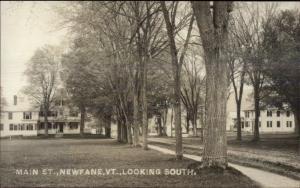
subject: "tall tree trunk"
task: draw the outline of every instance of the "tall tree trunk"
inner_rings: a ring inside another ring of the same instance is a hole
[[[178,160],[182,160],[183,156],[182,145],[182,136],[181,117],[181,100],[180,96],[181,92],[181,68],[177,63],[177,68],[175,68],[175,77],[174,81],[175,89],[174,87],[175,101],[174,107],[175,115],[175,126],[176,144],[176,159]],[[174,67],[174,64],[173,65]]]
[[[300,136],[300,110],[296,112],[298,113],[295,114],[295,133],[299,135],[297,136]]]
[[[126,127],[127,129],[127,138],[128,144],[132,144],[133,143],[132,134],[132,128],[130,127],[132,127],[130,123],[128,122]]]
[[[204,127],[206,120],[205,121],[206,116],[205,115],[205,111],[206,107],[203,108],[205,109],[201,108],[200,119],[201,125],[200,134],[201,140],[200,138],[201,142],[203,142],[203,138],[204,134],[203,133]]]
[[[128,144],[133,145],[133,139],[134,141],[133,134],[133,121],[128,121],[126,128],[127,126],[127,138]]]
[[[189,120],[190,122],[189,115],[188,110],[187,109],[186,116],[186,131],[188,135],[189,133],[189,128],[190,127]]]
[[[234,76],[232,76],[232,83],[234,88],[235,98],[236,105],[237,109],[237,140],[240,141],[242,140],[242,136],[241,119],[241,105],[243,94],[244,82],[246,65],[245,62],[244,62],[242,71],[240,77],[240,82],[239,91],[238,91],[235,80]]]
[[[236,102],[237,110],[237,140],[241,141],[242,139],[241,124],[241,100],[237,100]]]
[[[227,168],[227,149],[226,126],[226,109],[228,93],[228,69],[225,54],[225,50],[228,39],[228,32],[227,28],[229,19],[229,14],[232,10],[232,2],[213,2],[213,6],[211,6],[210,2],[200,1],[192,1],[192,6],[196,19],[201,38],[202,46],[203,46],[206,71],[206,109],[207,107],[206,116],[206,122],[204,130],[204,149],[202,167],[210,167],[214,166],[223,168]]]
[[[133,124],[134,122],[133,129],[134,131],[133,136],[134,134],[133,141],[133,146],[136,147],[139,145],[139,108],[138,93],[136,88],[135,88],[133,100],[133,106],[134,110],[133,115]],[[136,85],[135,87],[137,87]]]
[[[148,149],[148,139],[147,141],[148,133],[148,116],[147,99],[146,89],[147,85],[147,64],[149,60],[149,57],[146,57],[147,60],[144,60],[142,66],[141,70],[142,70],[141,74],[143,79],[142,80],[141,92],[142,96],[142,115],[143,133],[143,149],[146,150]]]
[[[165,110],[164,108],[163,117],[163,136],[167,136],[167,122],[168,112],[168,108],[166,108]]]
[[[47,105],[44,105],[44,122],[45,132],[45,136],[48,137],[48,109]]]
[[[295,132],[299,137],[300,135],[300,110],[298,110],[294,113],[295,121]]]
[[[173,129],[174,115],[174,108],[172,105],[171,112],[171,121],[170,119],[171,123],[170,125],[171,131],[171,137],[173,137]]]
[[[111,138],[111,115],[107,115],[106,117],[105,115],[105,135],[107,138]]]
[[[188,47],[189,41],[191,34],[194,18],[194,16],[191,17],[189,26],[187,34],[182,51],[180,57],[178,55],[178,50],[176,46],[175,37],[175,27],[176,27],[172,20],[172,16],[176,15],[175,14],[171,15],[171,21],[169,11],[166,6],[166,3],[163,1],[160,2],[162,9],[166,26],[169,43],[171,57],[173,77],[174,81],[174,101],[175,121],[175,125],[176,145],[176,149],[175,153],[177,161],[178,160],[182,160],[183,156],[182,145],[182,138],[181,115],[181,71],[182,65],[184,61],[184,57]],[[177,7],[175,6],[174,12],[175,11],[176,12]]]
[[[193,112],[193,121],[192,119],[193,123],[193,136],[197,136],[197,110]]]
[[[255,116],[254,133],[253,141],[259,141],[260,137],[259,134],[259,115],[260,109],[259,104],[260,100],[259,93],[259,85],[254,85],[254,100]]]
[[[80,134],[82,138],[84,134],[84,128],[85,120],[85,116],[86,110],[84,106],[81,106],[80,109],[81,113],[80,118]]]
[[[119,118],[117,120],[117,138],[118,142],[121,142],[122,140],[122,131],[121,122]]]
[[[295,134],[299,136],[300,136],[300,106],[294,106],[294,107],[292,106],[293,113],[294,117],[295,125],[294,123],[295,129]]]
[[[128,141],[127,139],[128,139],[127,133],[128,135],[127,130],[127,128],[125,120],[123,120],[121,126],[122,124],[121,129],[121,133],[122,137],[121,141],[125,143],[129,142]]]
[[[226,66],[225,62],[219,62],[213,57],[209,57],[207,65],[207,90],[206,99],[207,109],[206,118],[206,122],[204,130],[204,144],[203,165],[208,167],[213,166],[217,166],[225,168],[227,167],[227,151],[226,128],[226,117],[227,89],[227,78],[226,71]]]
[[[162,118],[161,113],[158,117],[157,115],[157,126],[158,136],[162,136],[162,131],[163,133],[162,126],[162,119],[161,121]]]

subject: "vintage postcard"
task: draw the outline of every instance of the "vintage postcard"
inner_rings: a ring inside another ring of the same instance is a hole
[[[182,1],[1,1],[1,60],[0,179],[0,187],[195,187],[223,187],[230,188],[249,187],[300,188],[300,2]]]

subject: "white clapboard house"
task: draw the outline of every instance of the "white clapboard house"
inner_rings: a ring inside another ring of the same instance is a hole
[[[26,96],[22,95],[15,95],[12,101],[7,101],[7,104],[2,107],[1,110],[0,137],[19,136],[34,136],[45,133],[44,115],[42,111],[38,108],[33,107],[29,101],[28,101]],[[79,126],[80,118],[80,113],[71,110],[65,105],[63,100],[61,100],[56,102],[56,105],[49,111],[48,118],[48,134],[79,134],[80,132]]]
[[[262,133],[294,133],[295,131],[295,119],[293,113],[289,109],[267,108],[268,109],[261,110],[259,114],[259,131]],[[242,131],[249,132],[254,132],[255,111],[251,109],[246,109],[248,110],[242,110],[241,115],[241,125]],[[236,131],[237,127],[237,123],[236,112],[231,112],[228,114],[227,125],[227,130],[231,130]]]

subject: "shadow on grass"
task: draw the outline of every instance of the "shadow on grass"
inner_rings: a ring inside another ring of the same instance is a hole
[[[50,134],[47,136],[41,134],[36,136],[25,136],[19,135],[7,137],[3,137],[0,139],[113,139],[110,137],[106,137],[105,135],[97,134],[86,134],[86,133],[82,135],[78,134],[65,134],[60,137],[56,137],[56,135],[54,134]]]
[[[202,167],[202,162],[194,162],[196,163],[192,163],[186,168],[191,169],[193,169],[198,175],[209,174],[224,174],[226,173],[241,176],[243,176],[243,174],[239,171],[234,168],[233,168],[229,166],[224,169],[225,168],[217,167]]]
[[[254,182],[248,177],[239,171],[234,168],[228,166],[225,169],[220,167],[202,167],[202,162],[196,162],[189,164],[186,169],[192,169],[196,172],[197,176],[201,177],[202,178],[213,179],[217,180],[214,186],[218,187],[222,187],[230,182],[234,182],[234,187],[260,187],[259,183]]]

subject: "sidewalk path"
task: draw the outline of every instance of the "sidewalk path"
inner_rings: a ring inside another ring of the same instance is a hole
[[[235,168],[253,180],[259,183],[262,187],[291,188],[299,188],[300,186],[300,182],[296,180],[283,176],[273,173],[253,168],[249,167],[246,167],[230,163],[228,165]],[[160,147],[153,145],[148,145],[149,148],[166,154],[175,155],[175,152],[171,150]],[[183,156],[186,158],[191,159],[197,161],[201,161],[201,157],[200,156],[185,154]]]
[[[281,152],[264,151],[257,149],[248,149],[250,150],[245,149],[232,147],[228,146],[227,149],[229,155],[242,157],[247,159],[250,158],[254,160],[264,161],[268,161],[273,163],[274,164],[281,164],[287,166],[289,166],[300,169],[300,165],[299,160],[296,156],[287,155],[289,154]],[[149,138],[148,140],[154,144],[157,143],[161,143],[171,145],[175,145],[175,139],[165,138]],[[200,143],[195,142],[195,144],[187,143],[183,140],[183,146],[184,148],[200,150],[204,147],[200,145]]]

